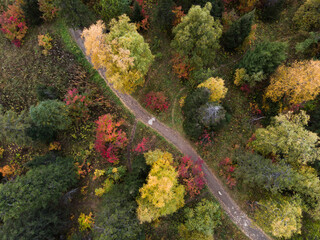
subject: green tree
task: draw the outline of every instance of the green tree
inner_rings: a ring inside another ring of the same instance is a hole
[[[117,240],[122,239],[133,240],[140,239],[139,237],[142,233],[142,228],[136,216],[136,212],[137,204],[133,199],[129,199],[128,196],[131,196],[127,192],[122,190],[124,186],[122,184],[112,189],[109,193],[104,195],[105,196],[98,212],[98,216],[95,220],[94,239],[101,240]]]
[[[141,223],[146,222],[150,222],[159,218],[159,217],[167,215],[175,212],[180,208],[184,206],[184,197],[185,191],[184,186],[178,183],[178,174],[173,165],[172,164],[172,156],[169,160],[165,158],[160,158],[153,163],[147,179],[147,183],[140,189],[140,195],[137,200],[138,205],[137,214],[139,219]]]
[[[298,9],[293,18],[293,20],[297,26],[301,29],[308,31],[313,30],[319,30],[320,26],[320,1],[318,0],[308,0]]]
[[[4,112],[2,105],[0,105],[0,139],[6,141],[10,143],[14,143],[20,145],[27,145],[30,143],[30,139],[26,136],[26,131],[27,129],[30,125],[30,118],[27,111],[23,111],[19,114],[11,110]]]
[[[71,120],[69,116],[68,115],[68,108],[65,103],[57,100],[48,100],[46,101],[41,102],[36,106],[31,106],[30,109],[30,116],[33,123],[38,127],[48,127],[53,129],[54,130],[66,130],[71,124]]]
[[[209,100],[211,94],[209,89],[205,88],[197,88],[196,90],[188,94],[188,95],[185,100],[184,106],[182,108],[183,113],[185,118],[183,124],[183,128],[186,134],[190,137],[197,140],[202,133],[203,133],[204,127],[199,116],[198,111],[200,107],[205,105]]]
[[[59,13],[65,20],[65,21],[70,27],[74,28],[78,28],[83,29],[81,28],[87,27],[94,22],[96,18],[91,10],[80,0],[56,0],[60,10]]]
[[[248,51],[239,63],[238,68],[242,68],[246,69],[246,73],[250,75],[263,71],[263,75],[264,74],[268,75],[274,72],[279,65],[287,59],[286,51],[288,47],[288,43],[278,42],[268,42],[266,41],[259,44],[252,50]]]
[[[129,7],[130,5],[130,1],[128,0],[99,0],[99,2],[95,5],[95,9],[102,17],[104,21],[104,22],[108,23],[112,20],[110,19],[116,18],[123,14],[128,14],[130,9]]]
[[[137,1],[134,1],[133,10],[132,9],[131,20],[136,23],[139,22],[141,22],[144,18],[144,16],[142,14],[142,9],[140,5]]]
[[[22,8],[28,24],[31,25],[38,25],[42,23],[42,17],[41,19],[42,13],[39,9],[38,0],[24,0],[22,6]]]
[[[215,52],[219,47],[219,39],[222,33],[222,27],[219,21],[215,21],[213,17],[210,14],[212,7],[211,3],[207,3],[202,9],[200,6],[193,6],[185,17],[183,17],[181,23],[173,29],[174,37],[171,46],[182,56],[186,57],[189,64],[194,67],[198,69],[206,66],[210,66],[213,62],[215,58]]]
[[[213,235],[215,228],[221,224],[221,212],[219,204],[215,202],[210,201],[206,199],[202,199],[201,202],[197,203],[196,207],[194,209],[190,208],[185,209],[185,214],[186,220],[184,224],[187,229],[192,232],[192,231],[199,232],[207,236],[213,236]]]
[[[154,21],[154,26],[167,31],[168,32],[170,32],[173,25],[174,15],[174,14],[172,11],[174,4],[175,3],[171,0],[161,0],[157,5],[155,12]]]
[[[301,201],[299,198],[288,199],[290,198],[278,197],[274,197],[268,200],[263,200],[259,202],[260,210],[257,212],[255,217],[258,223],[263,226],[270,232],[276,237],[288,239],[292,237],[296,233],[301,233],[302,208]]]
[[[76,183],[76,173],[75,168],[71,159],[57,157],[50,165],[44,165],[45,158],[38,162],[37,166],[28,171],[25,176],[18,176],[16,179],[5,184],[0,184],[0,218],[3,223],[2,228],[2,239],[20,239],[24,240],[33,239],[54,239],[60,228],[64,225],[60,216],[61,213],[59,203],[63,193]]]
[[[319,137],[315,134],[305,129],[309,119],[309,117],[303,110],[298,114],[293,114],[293,112],[289,112],[286,114],[281,114],[275,117],[272,123],[266,128],[261,128],[255,131],[255,139],[250,145],[257,151],[265,156],[269,156],[271,154],[284,162],[291,164],[293,167],[298,168],[303,164],[312,163],[316,160],[319,160],[320,152],[319,148],[317,146],[319,143]]]
[[[240,46],[248,36],[250,33],[255,11],[253,11],[244,15],[239,19],[233,23],[227,31],[222,34],[221,41],[222,44],[225,49],[231,51]]]
[[[272,163],[271,159],[267,159],[262,156],[257,154],[247,153],[237,157],[237,163],[236,174],[238,179],[242,180],[243,184],[252,188],[253,189],[264,189],[273,193],[282,192],[286,190],[292,190],[294,186],[297,182],[296,172],[289,166],[285,164],[278,164]]]

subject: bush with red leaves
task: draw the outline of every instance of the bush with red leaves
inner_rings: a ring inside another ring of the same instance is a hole
[[[234,176],[235,167],[233,164],[231,159],[227,157],[219,163],[219,165],[221,168],[219,174],[225,178],[230,189],[231,189],[235,186],[237,182]]]
[[[194,197],[195,195],[199,195],[205,184],[204,175],[202,168],[203,160],[199,159],[195,162],[192,161],[189,156],[185,156],[181,158],[180,163],[178,167],[178,170],[179,176],[188,193],[190,197]]]
[[[100,153],[102,157],[111,163],[117,164],[119,162],[118,153],[120,149],[124,148],[127,144],[128,140],[126,136],[126,133],[122,131],[119,127],[123,124],[123,120],[118,121],[114,123],[112,115],[108,114],[99,117],[96,122],[97,126],[96,131],[96,138],[95,147],[96,151]]]
[[[154,110],[158,112],[162,112],[167,110],[169,106],[169,103],[167,102],[167,98],[164,94],[163,92],[152,92],[154,91],[150,92],[145,96],[145,100],[144,100],[146,107],[147,107],[152,110]]]
[[[7,11],[2,12],[0,15],[0,29],[7,39],[9,39],[15,46],[20,47],[22,43],[22,39],[23,39],[26,33],[28,28],[26,25],[25,18],[23,14],[23,10],[22,10],[18,1],[17,2],[11,5],[9,5]]]

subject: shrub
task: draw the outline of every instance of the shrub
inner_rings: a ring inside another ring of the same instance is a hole
[[[215,202],[210,201],[206,199],[202,199],[201,201],[197,203],[196,207],[194,209],[190,208],[185,209],[185,214],[186,220],[184,225],[188,230],[189,231],[194,231],[199,232],[207,236],[213,236],[213,235],[215,228],[221,224],[221,210],[219,204]]]
[[[55,4],[54,0],[38,0],[39,8],[39,9],[42,13],[42,18],[47,22],[49,22],[53,20],[58,14],[59,9],[55,6]]]
[[[286,51],[288,47],[288,44],[283,42],[270,42],[266,41],[257,45],[254,49],[247,52],[238,65],[238,68],[242,68],[246,69],[247,74],[252,75],[259,72],[263,71],[263,75],[264,74],[268,75],[274,72],[277,67],[287,58]]]
[[[79,94],[78,90],[75,88],[73,89],[68,91],[66,95],[64,100],[67,106],[69,106],[69,115],[76,123],[77,124],[81,122],[84,122],[88,120],[90,116],[89,113],[89,107],[91,103],[87,96]]]
[[[27,27],[24,19],[24,15],[22,10],[20,4],[16,3],[12,5],[9,5],[7,11],[2,12],[0,16],[0,23],[1,29],[0,29],[4,34],[7,39],[8,39],[18,47],[20,47],[22,43],[22,39],[23,39],[27,31],[28,27]]]
[[[84,213],[81,213],[78,219],[79,226],[79,230],[82,232],[89,230],[91,230],[94,224],[94,220],[93,219],[91,211],[89,215],[85,215]]]
[[[309,57],[315,57],[319,59],[320,59],[320,33],[310,32],[309,34],[310,36],[304,41],[296,44],[295,48],[297,53],[301,53]]]
[[[139,1],[134,1],[134,3],[131,15],[130,16],[132,17],[130,17],[132,21],[136,23],[140,22],[144,19],[144,15],[142,13],[142,9],[139,3],[137,2]]]
[[[53,127],[43,126],[37,126],[33,124],[31,124],[31,126],[26,129],[26,135],[32,139],[32,140],[46,143],[47,144],[52,142],[56,139],[57,135],[57,131],[52,128]]]
[[[253,20],[254,16],[254,11],[251,12],[244,15],[230,26],[230,27],[227,31],[222,34],[221,43],[224,47],[226,50],[230,50],[231,51],[240,46],[248,36],[250,34]]]
[[[9,143],[14,143],[20,145],[29,145],[30,141],[30,140],[27,136],[26,131],[27,129],[30,125],[30,121],[29,116],[27,111],[23,111],[19,114],[11,110],[4,112],[2,108],[2,105],[0,105],[0,139]]]
[[[48,32],[46,35],[38,35],[38,45],[43,47],[44,49],[43,48],[42,52],[44,55],[48,55],[49,51],[50,50],[52,49],[52,45],[51,41],[53,40],[51,36],[50,36]]]
[[[259,13],[260,17],[263,21],[268,22],[274,21],[278,19],[281,12],[283,8],[284,5],[285,7],[285,0],[260,0],[259,4],[258,5]]]
[[[74,28],[78,28],[82,29],[82,28],[90,26],[93,22],[95,22],[96,18],[90,9],[80,0],[67,0],[69,1],[61,0],[56,0],[57,3],[60,10],[59,13],[65,20],[65,21],[70,27]]]
[[[203,174],[202,166],[203,160],[199,159],[195,162],[194,162],[187,156],[185,156],[181,158],[180,163],[178,167],[179,178],[180,178],[183,185],[185,186],[186,190],[191,197],[193,197],[200,194],[205,185],[204,172]]]
[[[36,88],[37,96],[37,97],[39,101],[50,100],[59,99],[59,94],[58,89],[53,86],[39,85],[38,84]]]
[[[60,130],[64,130],[68,129],[71,124],[71,120],[68,116],[69,112],[68,108],[65,103],[55,100],[48,100],[41,102],[36,106],[31,106],[30,109],[30,115],[31,119],[35,126],[44,128],[47,127],[51,128],[55,131]]]
[[[128,14],[130,9],[129,7],[130,5],[130,1],[128,0],[99,0],[96,4],[94,8],[97,13],[102,16],[102,18],[105,23],[108,23],[112,20],[110,19],[116,18],[123,14]]]
[[[320,1],[318,0],[308,0],[298,9],[293,18],[293,20],[297,26],[301,29],[308,31],[313,30],[318,30],[320,27]]]
[[[109,163],[118,163],[119,159],[117,155],[119,150],[126,146],[128,140],[125,132],[118,128],[123,124],[123,120],[116,122],[113,121],[113,117],[109,114],[105,114],[107,115],[100,116],[96,122],[97,126],[96,131],[96,138],[95,147],[96,151],[100,153],[102,157],[106,159]]]
[[[189,79],[190,73],[191,72],[193,68],[187,63],[186,58],[187,57],[183,57],[178,54],[174,54],[174,55],[171,61],[172,61],[172,68],[173,72],[177,75],[177,77],[183,81]]]
[[[145,100],[144,101],[146,105],[149,109],[154,110],[158,112],[162,112],[167,110],[169,106],[169,104],[166,97],[163,92],[152,92],[154,91],[150,92],[145,96]]]
[[[198,88],[202,88],[201,87],[209,89],[210,93],[210,101],[214,102],[218,102],[225,97],[226,94],[228,89],[224,86],[224,80],[218,77],[215,78],[211,77],[204,82],[199,85],[198,84]]]
[[[24,0],[22,4],[21,5],[28,24],[29,25],[40,25],[42,22],[42,17],[41,19],[42,13],[39,9],[39,7],[38,0]]]
[[[263,73],[263,71],[258,72],[251,75],[247,74],[247,72],[245,68],[239,68],[241,69],[236,69],[235,73],[235,77],[234,84],[238,86],[245,84],[249,84],[250,87],[254,87],[257,83],[261,82],[266,79],[266,77]]]

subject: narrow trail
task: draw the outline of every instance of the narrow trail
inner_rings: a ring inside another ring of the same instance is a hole
[[[130,95],[121,93],[114,89],[106,80],[105,71],[99,69],[98,72],[104,78],[106,83],[119,98],[126,107],[135,115],[136,119],[142,122],[156,131],[161,135],[169,142],[171,143],[185,155],[188,155],[194,161],[200,158],[200,157],[187,140],[177,132],[156,119],[154,116],[149,113]],[[218,200],[223,208],[231,219],[244,233],[248,237],[253,240],[265,240],[270,239],[261,229],[256,227],[249,218],[233,200],[227,192],[218,178],[212,173],[207,164],[204,163],[203,169],[208,187],[217,200]],[[86,56],[84,44],[81,38],[81,31],[70,30],[71,35],[90,63],[91,63],[90,57]]]

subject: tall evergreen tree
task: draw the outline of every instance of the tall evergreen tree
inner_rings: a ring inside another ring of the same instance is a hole
[[[251,12],[244,15],[238,20],[232,24],[230,28],[225,32],[222,35],[221,42],[225,49],[229,51],[231,51],[240,46],[244,41],[246,37],[250,34],[251,30],[251,28],[254,16],[254,11]]]

